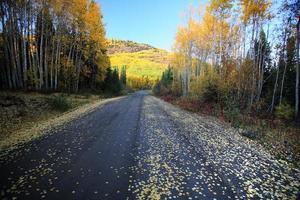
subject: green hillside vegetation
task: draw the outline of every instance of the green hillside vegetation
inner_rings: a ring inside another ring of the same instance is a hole
[[[152,49],[148,50],[144,50],[139,52],[129,53],[120,53],[114,54],[110,56],[111,65],[114,67],[120,67],[126,65],[127,67],[127,73],[129,77],[132,76],[139,76],[137,77],[148,76],[150,80],[151,79],[156,79],[161,76],[162,72],[167,68],[167,59],[168,53],[162,50],[155,49]],[[156,59],[160,56],[158,55],[162,55],[166,58],[164,59]]]
[[[147,77],[151,80],[156,80],[161,77],[162,72],[166,69],[168,65],[168,61],[169,53],[164,50],[155,48],[148,45],[136,43],[137,42],[114,40],[114,42],[109,45],[108,49],[111,65],[113,67],[117,67],[119,68],[125,65],[127,68],[127,72],[128,78],[133,77],[137,78],[138,77]]]

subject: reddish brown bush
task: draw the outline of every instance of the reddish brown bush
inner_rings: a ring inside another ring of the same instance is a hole
[[[176,99],[176,97],[169,95],[164,95],[166,96],[161,96],[160,98],[165,101],[171,103],[175,101]]]
[[[183,98],[181,98],[176,101],[176,105],[178,105],[180,107],[189,111],[195,112],[199,112],[200,110],[200,101],[196,100],[189,99]]]

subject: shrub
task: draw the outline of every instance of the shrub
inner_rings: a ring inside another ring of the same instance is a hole
[[[176,98],[175,97],[170,95],[165,95],[167,96],[163,96],[160,98],[167,102],[172,102],[176,100]]]
[[[211,102],[217,102],[218,94],[218,86],[213,82],[208,82],[208,83],[204,89],[202,96],[202,98],[204,101]]]
[[[200,76],[198,80],[198,84],[197,88],[199,95],[200,99],[205,102],[216,103],[217,103],[219,94],[220,93],[219,90],[220,90],[219,85],[219,80],[220,78],[216,70],[211,66],[207,66],[204,70],[201,76]]]
[[[179,98],[176,102],[177,105],[182,108],[189,111],[194,112],[199,112],[202,107],[201,105],[200,107],[200,101],[196,99],[186,98]]]
[[[91,96],[91,93],[87,92],[83,94],[84,98],[88,99],[91,98],[92,94]]]
[[[60,111],[66,111],[73,107],[72,106],[71,102],[63,95],[55,95],[53,96],[48,98],[47,101],[49,105],[50,105],[52,109]]]
[[[171,88],[171,92],[173,96],[180,97],[182,95],[182,91],[181,84],[179,81],[174,81],[172,84]]]
[[[222,115],[222,108],[220,104],[215,104],[212,111],[213,116],[217,117],[221,117],[219,116]]]
[[[158,81],[154,86],[152,90],[155,95],[161,96],[169,94],[169,90],[160,82],[162,81]]]
[[[276,118],[286,120],[291,120],[293,118],[294,112],[294,111],[291,106],[287,103],[283,103],[281,104],[277,106],[276,106],[275,110],[275,114]]]
[[[226,119],[227,120],[233,124],[234,126],[238,126],[240,123],[241,117],[240,110],[237,105],[232,102],[227,102],[224,110],[224,114]]]

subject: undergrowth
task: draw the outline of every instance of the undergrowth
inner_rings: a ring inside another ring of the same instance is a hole
[[[47,102],[51,107],[53,109],[64,112],[65,111],[66,111],[72,108],[73,106],[72,107],[72,102],[64,95],[62,94],[58,94],[60,95],[53,95],[49,97],[47,97]]]

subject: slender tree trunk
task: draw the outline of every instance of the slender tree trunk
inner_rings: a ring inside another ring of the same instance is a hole
[[[21,64],[19,51],[19,47],[18,42],[16,37],[14,40],[14,53],[16,61],[16,67],[18,82],[18,88],[23,88],[22,70]]]
[[[4,4],[1,4],[1,14],[2,12],[1,18],[3,34],[2,35],[4,43],[4,49],[5,61],[6,61],[5,65],[6,69],[6,73],[8,88],[11,89],[12,89],[13,86],[12,81],[11,69],[10,65],[9,54],[9,43],[7,29],[7,25],[5,25],[5,20],[4,18],[6,13],[4,8]]]
[[[57,90],[58,86],[58,72],[60,53],[60,41],[59,39],[57,46],[56,52],[55,67],[54,83],[54,90]]]
[[[258,74],[257,79],[257,84],[256,89],[257,87],[256,96],[256,102],[258,102],[260,98],[260,91],[262,83],[262,71],[261,69],[263,64],[262,63],[263,58],[264,54],[263,49],[263,45],[261,39],[259,39],[258,52],[257,57],[256,55],[255,60],[257,60],[257,70]]]
[[[41,90],[44,84],[44,80],[43,65],[43,49],[44,33],[44,22],[43,15],[43,11],[42,9],[41,16],[41,22],[42,26],[41,28],[40,37],[39,54],[39,77],[40,75],[39,89]]]
[[[53,75],[54,61],[54,57],[56,53],[55,50],[55,42],[54,40],[55,36],[53,36],[52,41],[51,53],[51,57],[50,72],[50,89],[53,90]]]
[[[283,103],[282,102],[283,89],[284,85],[285,73],[286,75],[287,62],[285,53],[287,44],[287,28],[285,28],[283,40],[283,45],[281,53],[281,58],[283,62],[284,60],[284,69],[282,77],[280,92],[279,104]]]
[[[242,56],[243,54],[242,58],[245,59],[246,57],[246,33],[247,27],[245,23],[244,25],[243,40],[243,52]]]
[[[251,86],[251,94],[249,100],[248,110],[250,110],[252,108],[254,97],[255,94],[254,94],[256,82],[255,77],[255,62],[256,61],[253,61],[252,67],[251,78],[252,81]],[[254,41],[255,25],[255,20],[253,19],[252,33],[251,38],[251,48],[252,54],[251,52],[252,56],[251,57],[255,60],[254,51]]]
[[[29,67],[28,71],[32,73],[30,74],[33,75],[33,70],[32,72],[33,67],[32,60],[31,49],[31,45],[32,45],[30,36],[31,30],[31,10],[30,6],[29,6],[27,22],[27,46],[26,46],[28,57],[28,69]],[[30,80],[28,82],[29,83],[33,81],[31,80]],[[33,78],[31,75],[31,79]],[[28,86],[28,85],[27,83],[27,88]]]
[[[287,65],[287,61],[285,59],[284,71],[283,72],[281,84],[280,94],[279,103],[280,105],[282,102],[283,92],[285,77]]]
[[[26,37],[26,18],[27,14],[26,1],[25,3],[24,14],[24,18],[22,23],[23,23],[24,32],[23,33],[21,36],[22,38],[20,39],[24,42],[22,44],[23,56],[23,81],[25,91],[27,88],[27,64],[26,43],[27,43],[25,39]]]
[[[45,50],[44,55],[45,53],[44,58],[44,68],[45,84],[45,89],[48,90],[48,82],[49,84],[48,75],[48,52],[49,54],[48,49],[48,39],[46,35],[45,42]]]
[[[190,80],[191,76],[190,78],[192,71],[192,42],[190,42],[188,49],[187,62],[187,66],[186,81],[187,81],[186,86],[186,95],[190,94],[189,93],[190,87]]]
[[[39,80],[39,59],[38,52],[39,54],[38,47],[39,49],[38,41],[36,40],[34,40],[33,45],[36,49],[35,53],[31,51],[32,55],[32,57],[33,69],[32,69],[34,77],[34,84],[35,90],[38,90],[40,85]],[[31,35],[34,35],[34,32],[33,23],[31,23]]]
[[[12,13],[13,35],[13,46],[16,63],[16,67],[17,77],[18,88],[23,88],[23,75],[21,61],[20,48],[19,43],[21,40],[22,34],[22,30],[18,30],[18,17],[16,16],[16,12],[14,8]]]
[[[82,54],[81,52],[79,58],[77,62],[78,62],[77,71],[76,84],[75,88],[75,92],[78,92],[79,88],[79,82],[80,74],[81,62]]]
[[[55,78],[55,90],[57,90],[59,85],[58,79],[60,70],[60,62],[61,56],[60,52],[62,48],[61,40],[59,38],[58,47],[58,52],[57,52],[58,54],[56,62]]]
[[[298,20],[296,31],[296,35],[297,39],[296,44],[296,80],[295,91],[296,89],[295,94],[295,116],[297,119],[299,112],[298,114],[299,110],[299,44],[300,38],[299,31],[300,21],[300,17]]]
[[[8,61],[10,64],[11,72],[12,84],[12,88],[16,89],[17,88],[16,71],[16,67],[14,51],[13,39],[12,24],[11,20],[8,20],[7,24],[8,28],[7,37],[7,49],[9,53],[8,52],[10,59]],[[9,17],[11,17],[11,14],[9,14]],[[11,12],[10,9],[9,12]]]
[[[264,79],[265,65],[265,53],[267,52],[263,52],[262,57],[262,59],[260,65],[260,71],[261,69],[260,76],[260,81],[257,98],[257,103],[260,99],[264,83]],[[266,45],[268,45],[269,31],[269,26],[268,24],[267,34],[266,41]],[[267,47],[268,46],[265,46],[265,51]]]
[[[8,56],[9,54],[8,49],[5,44],[5,52],[6,64],[5,62],[6,66],[6,70],[8,82],[9,89],[12,89],[13,88],[12,77],[11,69],[10,65],[11,67],[9,60],[9,56]]]
[[[272,100],[270,112],[273,113],[275,103],[275,99],[276,93],[278,82],[279,73],[280,67],[279,69],[279,65],[278,63],[277,75],[276,73],[276,78],[274,86]]]

